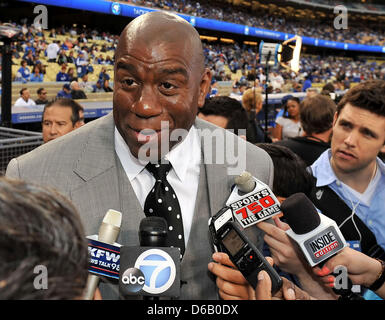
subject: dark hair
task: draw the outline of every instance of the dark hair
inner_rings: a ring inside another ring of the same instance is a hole
[[[329,83],[331,82],[327,83],[322,87],[322,91],[325,90],[327,90],[329,92],[335,92],[335,89],[333,83]]]
[[[52,189],[48,189],[21,181],[0,177],[0,299],[75,299],[81,297],[87,281],[88,256],[87,243],[79,215],[70,201]],[[36,267],[46,268],[47,286],[43,288],[36,287],[36,283],[43,284],[35,279],[39,274]]]
[[[55,98],[46,104],[43,111],[42,118],[42,122],[44,119],[44,114],[46,110],[46,109],[54,105],[56,106],[63,107],[71,108],[72,110],[71,121],[73,125],[74,126],[77,122],[81,120],[80,117],[79,113],[80,111],[84,111],[84,108],[78,103],[74,100],[69,98]]]
[[[21,96],[25,90],[28,90],[28,88],[22,88],[19,93],[20,93]]]
[[[298,192],[302,192],[309,196],[314,184],[314,177],[307,171],[305,162],[296,154],[286,147],[280,145],[268,143],[257,143],[256,145],[266,151],[272,159],[274,166],[274,170],[273,191],[277,196],[286,197]]]
[[[312,97],[306,97],[300,104],[300,117],[301,125],[303,129],[306,133],[310,135],[314,133],[322,133],[332,128],[333,120],[334,115],[336,110],[336,105],[330,97],[320,94],[318,94]]]
[[[339,115],[341,111],[347,103],[351,104],[352,106],[360,108],[384,117],[385,117],[385,80],[370,80],[365,82],[360,83],[347,91],[338,104],[337,109],[337,114]]]
[[[44,89],[45,88],[39,88],[37,91],[38,96]]]
[[[248,118],[246,110],[243,108],[241,103],[235,99],[231,98],[227,96],[218,96],[207,99],[203,107],[199,109],[199,112],[205,115],[215,115],[222,116],[229,120],[226,129],[233,129],[237,133],[239,129],[246,129],[248,125]]]
[[[290,118],[290,114],[289,116],[288,111],[287,105],[288,101],[295,101],[299,106],[300,104],[300,99],[296,97],[291,97],[289,98],[288,98],[285,104],[284,109],[283,117],[286,118]]]

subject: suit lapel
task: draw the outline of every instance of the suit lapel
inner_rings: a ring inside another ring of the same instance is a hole
[[[91,217],[90,221],[85,221],[87,231],[93,233],[98,229],[102,219],[109,209],[113,209],[122,212],[123,216],[119,242],[127,244],[138,244],[138,238],[137,232],[140,220],[144,216],[143,211],[121,164],[115,152],[114,133],[114,122],[112,113],[96,121],[100,121],[94,127],[73,170],[84,182],[79,186],[72,190],[70,196],[81,212],[87,210],[84,216],[88,218]]]
[[[198,130],[200,137],[203,161],[206,172],[206,176],[209,198],[210,214],[213,215],[219,211],[224,205],[230,194],[231,184],[229,183],[223,183],[223,177],[228,176],[226,163],[221,164],[209,163],[210,162],[214,162],[209,159],[215,159],[216,151],[216,140],[208,138],[207,133],[218,128],[198,118],[197,117],[195,124]]]

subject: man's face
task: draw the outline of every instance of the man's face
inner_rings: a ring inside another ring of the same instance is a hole
[[[39,95],[38,93],[39,99],[46,100],[47,96],[47,92],[46,90],[42,90],[40,93]]]
[[[44,143],[48,142],[66,134],[76,128],[72,123],[71,119],[72,111],[71,107],[65,107],[52,105],[46,109],[43,115],[42,128],[43,139]]]
[[[139,36],[128,44],[128,42],[121,45],[115,64],[115,87],[113,101],[114,118],[117,128],[127,144],[132,154],[138,158],[140,148],[145,144],[151,147],[152,155],[156,154],[158,159],[165,155],[178,141],[170,141],[170,134],[176,129],[182,129],[189,130],[195,119],[198,106],[201,107],[204,103],[204,98],[208,90],[211,78],[211,73],[207,69],[202,73],[202,68],[196,66],[194,54],[189,40],[184,41],[166,40],[159,40],[155,34],[151,39],[143,39]],[[160,141],[168,141],[169,148],[161,153]],[[168,123],[169,131],[161,130],[162,124]],[[119,41],[127,41],[124,37]]]
[[[335,171],[343,174],[352,173],[365,170],[373,170],[376,157],[380,151],[385,153],[385,117],[382,117],[363,109],[353,106],[348,103],[344,106],[337,119],[337,114],[335,114],[333,125],[333,133],[331,142],[332,158],[332,166]]]
[[[22,95],[22,98],[26,101],[28,101],[30,97],[30,93],[28,89],[23,91],[21,97]]]

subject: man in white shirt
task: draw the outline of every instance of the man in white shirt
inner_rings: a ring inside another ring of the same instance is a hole
[[[21,107],[28,107],[35,106],[36,104],[34,100],[30,99],[30,93],[28,89],[26,88],[22,88],[20,91],[20,98],[17,99],[14,105],[14,106]]]
[[[47,56],[48,62],[56,62],[57,57],[58,55],[59,50],[60,52],[60,47],[58,46],[57,41],[55,41],[51,43],[47,46]]]

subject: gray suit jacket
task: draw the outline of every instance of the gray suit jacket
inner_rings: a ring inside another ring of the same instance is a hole
[[[123,213],[122,227],[117,242],[123,245],[139,245],[138,230],[140,221],[145,216],[115,151],[114,142],[114,122],[112,113],[106,116],[93,121],[82,127],[11,161],[8,166],[6,176],[24,180],[55,188],[71,200],[79,212],[87,235],[97,234],[104,215],[111,208]],[[207,223],[208,219],[223,207],[230,193],[230,189],[234,182],[234,176],[228,175],[228,164],[205,164],[208,153],[216,151],[216,144],[201,135],[202,157],[199,185],[192,227],[186,250],[181,266],[181,279],[185,282],[181,290],[181,299],[217,299],[217,293],[215,282],[206,266],[211,260],[212,249],[211,249]],[[246,170],[272,187],[273,175],[273,164],[267,153],[251,144],[246,143]],[[110,284],[101,284],[102,298],[113,299],[118,298],[118,287]],[[223,130],[207,122],[197,118],[195,124],[199,132],[210,132],[214,129]],[[258,247],[262,246],[262,232],[256,228],[250,233],[249,227],[249,232]],[[236,144],[240,141],[238,137],[224,130],[223,134]]]

